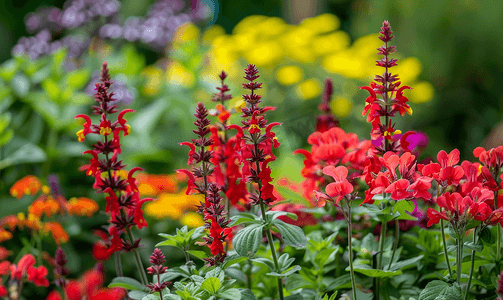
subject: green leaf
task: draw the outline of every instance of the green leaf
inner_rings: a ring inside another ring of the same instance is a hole
[[[286,299],[284,300],[304,300],[303,296],[300,294],[293,294],[284,298]]]
[[[465,242],[464,245],[467,248],[471,250],[473,250],[477,252],[481,252],[483,249],[484,248],[482,244],[479,243],[475,244],[474,243],[470,241],[471,242]]]
[[[379,278],[385,278],[392,277],[398,275],[402,273],[400,270],[392,271],[383,271],[385,270],[374,269],[367,265],[355,265],[353,269],[354,269],[354,271],[370,277]],[[346,271],[350,271],[349,265],[346,269]]]
[[[30,88],[30,82],[26,75],[20,73],[15,75],[11,82],[11,86],[13,90],[15,95],[22,99],[26,97]]]
[[[156,293],[154,294],[148,294],[141,299],[143,300],[159,300],[160,298],[158,294]]]
[[[107,286],[110,287],[121,287],[129,290],[133,290],[148,291],[148,290],[143,284],[132,278],[126,277],[117,277],[112,280],[112,282]]]
[[[242,298],[241,294],[239,290],[235,288],[231,288],[231,289],[226,290],[217,294],[218,297],[226,299],[235,300],[239,300]]]
[[[244,300],[257,300],[257,299],[253,292],[249,289],[243,289],[245,290],[241,290],[241,299]]]
[[[11,129],[9,129],[1,133],[0,134],[0,147],[5,145],[12,139],[13,135],[13,130]]]
[[[276,219],[281,216],[287,216],[292,219],[295,220],[298,218],[296,214],[290,212],[278,211],[274,211],[270,210],[266,212],[266,215],[271,217],[271,221]]]
[[[492,233],[490,229],[488,227],[484,227],[484,228],[479,234],[480,239],[484,242],[492,245],[493,244],[496,242],[496,238],[495,237]]]
[[[148,134],[153,131],[155,125],[160,119],[163,115],[167,107],[167,103],[165,99],[159,99],[151,104],[145,107],[139,112],[132,114],[133,113],[126,114],[126,120],[128,116],[131,119],[127,122],[131,127],[133,132],[141,135]]]
[[[137,290],[131,290],[128,294],[129,297],[136,300],[141,299],[142,299],[149,294],[143,291]]]
[[[414,203],[411,201],[403,200],[399,200],[401,201],[396,201],[396,202],[393,207],[392,213],[395,214],[398,212],[400,214],[398,218],[396,219],[403,220],[412,220],[416,221],[418,219],[415,217],[410,215],[411,212],[414,211],[415,207]]]
[[[26,144],[20,148],[6,158],[0,161],[0,170],[10,166],[25,163],[37,163],[45,161],[47,157],[45,153],[42,149],[37,146],[33,144]]]
[[[66,78],[66,85],[67,85],[77,90],[82,88],[88,82],[90,75],[89,71],[85,69],[78,69],[74,71],[69,73]]]
[[[330,283],[326,289],[328,291],[336,290],[344,288],[348,288],[351,287],[351,279],[350,274],[346,274],[336,278],[334,281]]]
[[[393,263],[392,264],[390,269],[391,271],[407,269],[414,266],[415,263],[421,260],[424,256],[425,255],[419,255],[421,256],[414,257],[406,260],[400,261]]]
[[[18,70],[20,65],[18,61],[14,59],[10,59],[6,61],[0,66],[0,77],[7,81],[10,81],[15,74],[16,74]]]
[[[192,255],[202,260],[203,258],[207,258],[209,256],[205,253],[207,252],[196,250],[188,250],[187,252]]]
[[[328,262],[328,263],[332,262],[335,258],[335,256],[339,248],[333,248],[331,249],[325,249],[318,253],[315,258],[314,260],[314,264],[320,269],[322,269],[324,265]]]
[[[217,293],[221,286],[221,284],[218,278],[212,277],[205,279],[201,285],[201,288],[207,291],[211,294],[213,295]]]
[[[301,267],[297,265],[296,265],[281,273],[274,272],[270,272],[266,274],[266,275],[278,277],[286,277],[302,269],[301,268]]]
[[[54,102],[58,103],[60,99],[61,90],[60,88],[55,81],[50,78],[48,78],[42,82],[41,85],[44,90],[53,102]]]
[[[457,300],[462,299],[462,293],[460,288],[456,283],[454,286],[442,281],[438,280],[433,281],[429,282],[420,294],[418,300],[434,300],[438,299],[447,300]]]
[[[222,266],[221,266],[224,270],[229,267],[233,265],[241,262],[247,260],[247,258],[245,257],[243,257],[235,253],[235,254],[228,256],[224,259],[224,262]]]
[[[244,256],[251,257],[257,252],[260,245],[261,238],[264,225],[260,224],[252,224],[240,230],[239,230],[233,239],[233,244],[234,248],[239,255]]]
[[[279,230],[281,237],[286,244],[297,248],[301,248],[306,246],[307,242],[304,232],[300,227],[286,223],[276,218],[273,222],[274,226]]]
[[[244,223],[259,223],[261,222],[257,217],[256,215],[249,213],[241,213],[231,217],[230,222],[228,225],[229,227],[238,225]]]

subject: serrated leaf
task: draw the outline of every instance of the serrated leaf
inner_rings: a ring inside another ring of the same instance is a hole
[[[142,298],[148,295],[148,293],[143,291],[137,290],[131,290],[130,292],[129,290],[128,296],[132,299],[138,300],[139,299],[144,299]]]
[[[253,292],[249,289],[243,289],[245,290],[241,290],[241,299],[244,300],[257,300],[257,299]]]
[[[231,289],[226,290],[217,294],[218,297],[226,299],[235,300],[240,300],[241,298],[241,294],[239,290],[235,288],[231,288]]]
[[[264,225],[260,224],[252,224],[238,231],[234,237],[232,243],[236,252],[242,256],[252,257],[258,250],[262,236],[262,233]]]
[[[133,290],[148,291],[148,289],[141,283],[135,279],[127,277],[117,277],[112,280],[112,282],[107,286],[110,287],[121,287],[129,290]]]
[[[212,295],[217,293],[221,286],[221,284],[218,278],[212,277],[205,279],[201,284],[201,288],[207,291]]]
[[[297,248],[301,248],[306,246],[307,242],[304,232],[300,227],[286,223],[276,218],[273,222],[274,226],[279,230],[281,237],[286,244]]]
[[[440,298],[441,299],[458,300],[462,298],[460,291],[458,291],[459,287],[452,286],[448,283],[438,280],[433,281],[429,282],[420,294],[418,300],[431,300],[440,299],[436,297],[445,296]],[[449,295],[445,294],[447,293],[452,293]]]

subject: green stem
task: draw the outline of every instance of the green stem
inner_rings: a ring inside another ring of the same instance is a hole
[[[473,274],[474,268],[475,254],[475,250],[472,250],[471,257],[471,263],[469,276],[464,299],[467,300],[469,292]],[[473,243],[474,247],[477,241],[477,234],[476,236],[477,227],[475,227],[473,234]]]
[[[502,235],[501,230],[501,226],[499,223],[495,226],[497,226],[496,231],[497,229],[497,253],[496,255],[497,259],[496,264],[498,272],[498,274],[500,273],[500,269],[501,251],[501,237]],[[497,202],[496,200],[495,202]]]
[[[138,252],[138,249],[134,248],[133,251],[133,252],[139,273],[140,273],[140,277],[143,285],[147,285],[148,283],[148,281],[145,270],[142,263],[140,256]],[[135,243],[134,242],[134,237],[132,232],[130,228],[127,228],[127,234],[131,244]]]
[[[274,264],[276,270],[275,271],[280,273],[278,260],[275,247],[274,248],[274,243],[272,235],[270,229],[266,229],[266,233],[269,245],[270,246]],[[280,300],[284,300],[282,278],[278,277],[278,286],[279,298]],[[265,211],[266,210],[265,205],[261,199],[260,204],[260,206],[263,220],[265,221],[266,220],[266,216]]]
[[[117,277],[122,277],[123,275],[122,266],[120,256],[121,255],[117,252],[114,253],[114,258],[116,273]]]
[[[444,255],[447,265],[449,274],[449,278],[452,278],[452,272],[448,255],[446,241],[445,236],[443,219],[441,219],[440,222],[441,229],[441,233],[443,245]]]
[[[247,285],[248,289],[252,290],[252,277],[251,279],[252,273],[252,264],[251,260],[248,259],[247,261],[248,261],[247,278]]]
[[[399,223],[398,219],[396,220],[395,221],[395,233],[393,249],[391,258],[388,266],[388,270],[390,269],[398,246],[399,236],[400,232]]]
[[[462,234],[464,233],[458,232],[457,246],[457,258],[456,262],[457,270],[457,281],[458,285],[460,285],[462,264],[463,252],[463,245]]]
[[[387,223],[384,221],[382,221],[381,226],[381,230],[379,242],[379,252],[378,257],[377,268],[379,271],[382,267],[383,250],[384,246],[384,241],[387,227]],[[377,278],[376,283],[376,288],[375,286],[376,292],[376,300],[380,300],[380,280],[381,279]]]
[[[352,229],[351,210],[351,206],[349,201],[346,201],[348,208],[347,216],[348,230],[348,242],[349,258],[349,262],[351,279],[353,294],[353,300],[357,300],[356,291],[356,284],[353,266],[353,261],[352,240]]]

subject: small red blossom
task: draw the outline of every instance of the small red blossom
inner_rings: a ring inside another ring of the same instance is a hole
[[[42,286],[47,287],[49,286],[49,282],[47,278],[45,277],[48,275],[48,271],[46,267],[44,266],[39,266],[36,268],[29,268],[27,272],[28,274],[28,281],[34,282],[33,283],[37,286]]]
[[[353,191],[353,186],[348,182],[346,178],[348,174],[348,169],[343,166],[333,167],[335,166],[328,166],[323,169],[323,174],[332,177],[336,182],[331,183],[326,186],[326,192],[329,196],[334,198],[337,197],[336,201],[337,205],[341,199],[345,196],[349,194]]]
[[[409,180],[404,179],[400,179],[400,180],[394,182],[383,191],[386,193],[391,193],[391,199],[395,200],[399,200],[406,199],[410,197],[410,193],[407,190],[410,184]]]

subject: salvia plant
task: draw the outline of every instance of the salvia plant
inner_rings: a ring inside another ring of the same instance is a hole
[[[103,198],[105,207],[100,210],[99,202],[85,196],[66,199],[58,175],[25,176],[10,188],[11,197],[31,201],[27,210],[0,219],[0,297],[11,300],[36,298],[53,300],[130,299],[154,300],[267,299],[398,299],[403,300],[468,299],[503,299],[502,245],[503,201],[502,184],[503,146],[491,149],[477,148],[472,151],[478,162],[460,161],[460,150],[439,151],[435,159],[417,160],[429,141],[424,133],[397,126],[396,117],[414,114],[406,93],[415,87],[403,85],[393,68],[400,63],[394,56],[393,35],[389,22],[384,20],[380,31],[377,66],[383,69],[369,85],[359,88],[369,92],[362,114],[369,124],[370,138],[366,139],[344,130],[330,105],[335,92],[333,80],[326,78],[314,130],[306,140],[310,148],[293,151],[304,156],[301,185],[289,181],[277,160],[282,146],[279,120],[273,120],[275,107],[271,106],[257,66],[249,63],[244,70],[241,99],[233,103],[227,73],[222,70],[217,76],[219,84],[215,93],[195,106],[191,141],[177,141],[188,150],[187,168],[168,176],[145,174],[140,167],[128,168],[121,158],[130,148],[122,147],[125,140],[134,138],[142,123],[129,121],[137,112],[119,100],[113,86],[120,82],[111,76],[108,62],[103,62],[93,89],[95,105],[74,117],[81,123],[75,137],[89,162],[79,168],[90,180],[96,198]],[[83,229],[74,225],[77,217],[91,217],[96,214],[103,216],[85,240],[93,243],[92,256],[97,264],[82,274],[76,274],[69,256],[73,250],[65,245]],[[28,22],[35,32],[45,26],[56,32],[70,19],[83,25],[98,15],[82,14],[84,7],[94,11],[93,6],[84,1],[75,1],[63,11],[47,10],[41,16],[31,15]],[[148,226],[144,211],[158,208],[196,217],[174,232],[158,233],[162,239],[134,238],[147,230],[166,231],[159,226]],[[178,192],[178,182],[186,182],[186,189],[177,193],[173,204],[163,205],[164,194]],[[3,114],[1,133],[4,141],[9,139],[9,114]],[[105,279],[109,259],[116,276],[110,280]],[[115,2],[109,2],[105,17],[113,15]],[[114,35],[117,28],[110,25],[102,34]],[[18,244],[22,245],[20,253],[10,251]]]

